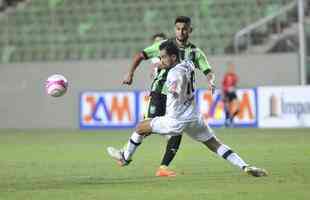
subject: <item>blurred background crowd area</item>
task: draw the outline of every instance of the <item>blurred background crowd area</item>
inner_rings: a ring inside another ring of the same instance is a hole
[[[11,7],[13,7],[17,6],[18,3],[24,2],[27,0],[1,0],[0,3],[0,11],[4,11],[8,8]]]
[[[28,0],[0,0],[0,59],[0,63],[45,61],[84,60],[94,60],[114,58],[127,58],[151,43],[150,38],[154,33],[163,32],[173,37],[173,28],[174,18],[179,15],[189,15],[192,19],[194,29],[191,40],[210,55],[235,54],[234,43],[234,35],[243,28],[259,20],[279,12],[283,7],[297,1],[291,0],[181,0],[176,1],[164,0]],[[297,3],[291,10],[279,15],[271,21],[258,28],[250,34],[251,46],[247,45],[249,38],[243,38],[238,43],[241,53],[255,53],[292,52],[298,50]],[[310,38],[309,1],[305,1],[305,6],[306,24],[305,29],[308,49],[310,49]]]

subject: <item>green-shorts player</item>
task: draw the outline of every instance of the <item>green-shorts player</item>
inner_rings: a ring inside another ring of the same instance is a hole
[[[179,50],[180,59],[183,60],[187,59],[192,60],[195,65],[195,67],[201,71],[207,76],[207,80],[209,89],[214,89],[214,75],[208,62],[206,56],[201,49],[189,41],[189,37],[192,31],[191,20],[188,16],[180,16],[175,19],[175,37],[168,39],[169,40],[176,44]],[[168,71],[167,69],[161,69],[161,65],[159,64],[154,77],[151,87],[150,100],[146,117],[151,118],[158,116],[161,116],[165,114],[166,100],[165,82],[167,77]],[[155,176],[174,176],[177,174],[168,168],[169,165],[175,156],[180,144],[182,136],[180,135],[178,136],[174,136],[169,138],[164,156],[162,160],[161,165],[157,171]],[[143,59],[145,60],[159,57],[159,47],[162,42],[167,40],[162,40],[163,41],[156,42],[150,46],[145,48],[143,51],[136,54],[133,59],[133,64],[132,64],[129,72],[126,77],[123,81],[123,84],[131,84],[133,79],[134,73],[137,68]]]

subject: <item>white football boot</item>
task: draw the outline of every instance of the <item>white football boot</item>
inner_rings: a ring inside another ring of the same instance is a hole
[[[247,166],[242,170],[248,174],[252,176],[257,177],[267,176],[268,174],[266,170],[264,169],[258,168],[254,166]]]
[[[120,150],[113,147],[108,147],[107,150],[108,153],[110,157],[111,157],[116,160],[118,165],[122,167],[128,165],[129,165],[129,163],[133,160],[126,160],[124,156],[124,151],[122,149]]]

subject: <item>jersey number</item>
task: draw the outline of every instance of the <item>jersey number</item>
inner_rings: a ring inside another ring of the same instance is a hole
[[[192,95],[190,94],[194,93],[195,89],[194,87],[195,75],[193,70],[191,73],[190,80],[187,85],[187,95]]]

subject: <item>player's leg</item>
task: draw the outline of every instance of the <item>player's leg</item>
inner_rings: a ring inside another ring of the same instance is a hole
[[[253,176],[265,176],[268,174],[267,173],[264,169],[260,169],[253,166],[249,166],[242,158],[229,147],[221,142],[213,133],[212,129],[204,122],[202,118],[200,118],[195,125],[193,125],[186,130],[186,131],[189,135],[191,137],[196,140],[201,142],[212,151],[232,164],[238,167],[249,174]]]
[[[162,160],[161,165],[164,166],[169,166],[169,165],[175,156],[179,148],[181,142],[182,136],[183,135],[180,135],[176,136],[171,136],[168,140],[165,153]]]
[[[160,167],[158,168],[156,172],[156,176],[163,177],[167,177],[176,176],[176,173],[172,170],[168,168],[169,165],[174,158],[179,148],[181,142],[182,136],[183,135],[178,135],[176,136],[171,136],[168,140],[164,155],[162,159]]]
[[[173,136],[169,137],[165,151],[164,155],[162,159],[160,167],[157,170],[155,175],[158,176],[163,177],[172,176],[176,176],[176,173],[168,168],[169,165],[174,158],[178,150],[181,141],[182,135],[177,135],[179,136]],[[158,116],[162,116],[165,114],[166,104],[166,96],[160,93],[157,93],[153,92],[152,91],[147,114],[148,119],[149,118],[153,118]]]
[[[181,122],[175,119],[170,118],[166,116],[161,116],[163,117],[156,117],[152,119],[151,123],[152,131],[162,135],[169,136],[171,136],[171,138],[177,138],[182,139],[179,137],[175,137],[181,134],[186,126]],[[167,177],[176,176],[176,173],[171,170],[166,166],[162,166],[156,171],[156,176]],[[178,146],[180,141],[178,142],[176,141],[172,141],[175,146],[176,142],[179,143],[174,147],[177,148]],[[169,143],[166,149],[171,150],[173,146],[169,146]]]
[[[132,134],[127,143],[124,147],[123,149],[117,149],[113,147],[108,147],[107,149],[108,153],[112,158],[116,159],[119,165],[121,166],[125,166],[129,164],[133,155],[138,147],[142,142],[143,138],[151,133],[152,129],[150,124],[151,120],[144,120],[138,124],[135,130]]]
[[[107,150],[109,155],[113,158],[117,160],[120,166],[124,166],[129,164],[131,160],[131,158],[139,145],[141,144],[144,137],[152,133],[156,133],[164,135],[177,135],[181,134],[184,128],[184,126],[180,125],[177,120],[169,118],[169,117],[162,116],[160,117],[156,117],[150,120],[145,120],[139,123],[127,143],[123,149],[117,149],[113,147],[108,147]]]
[[[207,140],[202,143],[210,149],[210,150],[218,155],[228,161],[232,164],[239,167],[240,169],[244,169],[244,168],[249,165],[236,153],[229,147],[221,142],[219,139],[214,136]]]
[[[215,137],[213,137],[208,140],[202,143],[204,144],[212,151],[232,164],[238,167],[248,174],[256,177],[267,176],[267,173],[265,169],[258,168],[254,166],[250,166],[236,153],[229,147],[221,142]]]
[[[138,124],[135,130],[131,136],[127,144],[124,149],[124,156],[126,160],[131,160],[131,158],[138,147],[141,143],[144,137],[150,134],[151,134],[152,128],[151,130],[150,121],[152,120],[144,120]]]
[[[168,139],[164,155],[163,156],[160,167],[158,168],[156,172],[156,176],[165,177],[177,176],[176,175],[176,173],[172,170],[168,168],[168,167],[173,159],[174,159],[177,152],[181,143],[182,135],[177,135],[175,136],[169,136]]]

